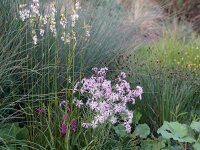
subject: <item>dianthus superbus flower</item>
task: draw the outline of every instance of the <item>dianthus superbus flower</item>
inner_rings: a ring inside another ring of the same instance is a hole
[[[77,107],[81,107],[83,104],[83,102],[82,101],[75,98],[74,97],[73,102]]]

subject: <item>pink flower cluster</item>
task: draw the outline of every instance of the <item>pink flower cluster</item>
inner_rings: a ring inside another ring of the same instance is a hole
[[[84,78],[81,82],[76,84],[74,91],[77,91],[77,87],[80,87],[80,93],[87,96],[87,102],[85,103],[84,104],[82,100],[74,99],[74,103],[79,107],[85,106],[91,109],[94,113],[95,114],[93,120],[89,122],[85,122],[81,125],[86,128],[93,127],[91,128],[95,128],[100,124],[102,124],[106,122],[109,122],[113,124],[118,123],[123,123],[124,127],[125,127],[127,132],[130,133],[131,131],[131,125],[133,116],[133,112],[127,108],[127,103],[131,103],[135,104],[135,98],[138,97],[141,99],[141,94],[142,96],[143,91],[142,87],[138,86],[137,86],[135,90],[132,90],[129,83],[125,80],[126,76],[125,72],[121,72],[116,81],[116,85],[112,85],[111,81],[106,79],[106,72],[109,68],[99,68],[101,69],[94,67],[96,68],[91,69],[96,73],[89,78]]]
[[[63,117],[61,123],[60,132],[62,136],[65,136],[69,130],[69,129],[74,132],[76,132],[77,128],[77,122],[75,118],[74,118],[70,121],[69,119],[67,119],[67,114],[71,112],[71,109],[69,107],[67,102],[66,101],[62,101],[61,103],[60,101],[60,105],[61,111],[64,106],[65,111],[63,115]],[[71,123],[67,123],[67,122],[71,121],[70,122]]]

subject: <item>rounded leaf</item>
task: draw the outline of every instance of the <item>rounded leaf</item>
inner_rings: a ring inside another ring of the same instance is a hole
[[[150,133],[150,129],[148,125],[146,124],[140,124],[136,126],[135,131],[136,136],[139,136],[141,138],[147,138],[147,137]]]
[[[190,126],[192,129],[198,132],[200,132],[200,120],[199,122],[193,121]]]

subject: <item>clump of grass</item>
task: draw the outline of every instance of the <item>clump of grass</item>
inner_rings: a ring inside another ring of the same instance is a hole
[[[25,66],[27,62],[25,55],[25,50],[23,49],[24,45],[25,37],[23,33],[25,27],[20,25],[20,21],[15,19],[16,15],[12,13],[17,9],[13,6],[17,4],[14,1],[11,6],[10,1],[4,0],[6,1],[2,1],[0,5],[1,9],[0,23],[1,27],[0,42],[0,83],[0,123],[1,127],[0,128],[0,145],[1,149],[17,148],[16,144],[17,145],[24,144],[21,140],[16,140],[16,133],[17,131],[13,122],[19,122],[23,121],[24,115],[23,111],[21,109],[22,99],[23,95],[26,90],[24,87],[25,79],[23,72],[29,72]]]
[[[199,97],[199,86],[200,76],[197,70],[193,70],[184,64],[192,63],[196,63],[198,61],[194,56],[198,57],[199,53],[198,47],[199,45],[199,38],[187,41],[181,40],[176,38],[176,36],[170,37],[166,36],[158,41],[144,47],[140,48],[134,53],[130,55],[120,57],[121,62],[118,66],[119,70],[123,69],[130,73],[130,81],[134,81],[132,85],[141,84],[144,88],[144,92],[143,101],[138,106],[143,115],[142,120],[147,123],[151,125],[152,129],[156,131],[158,127],[162,124],[164,120],[173,121],[179,121],[186,122],[190,120],[192,116],[199,113],[200,104]],[[184,61],[180,61],[183,59]]]

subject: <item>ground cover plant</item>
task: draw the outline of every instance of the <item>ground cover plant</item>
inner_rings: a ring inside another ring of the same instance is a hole
[[[113,0],[51,1],[25,0],[20,1],[2,0],[0,4],[0,111],[0,149],[65,149],[69,150],[82,149],[88,150],[93,149],[142,149],[146,150],[175,149],[200,149],[199,129],[200,111],[200,68],[200,38],[194,34],[183,34],[179,32],[172,33],[162,29],[141,31],[147,18],[149,21],[158,19],[156,14],[161,12],[159,8],[157,12],[144,13],[130,21],[131,13],[127,11],[127,6]],[[156,38],[152,36],[147,36],[150,31],[155,32]],[[135,16],[138,7],[134,7],[132,16]],[[161,27],[159,23],[156,20],[156,27]],[[146,11],[153,10],[142,7]],[[134,5],[141,4],[135,1]],[[188,35],[181,38],[180,35]]]

